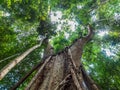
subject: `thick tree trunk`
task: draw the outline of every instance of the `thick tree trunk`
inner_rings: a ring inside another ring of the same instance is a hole
[[[82,62],[81,64],[80,59],[82,55],[82,50],[84,45],[92,36],[92,30],[90,26],[88,26],[89,34],[85,37],[81,39],[79,39],[72,45],[61,52],[55,55],[52,55],[47,58],[44,63],[39,69],[38,72],[31,81],[26,90],[100,90],[97,87],[90,78],[85,72],[85,71],[82,66]]]

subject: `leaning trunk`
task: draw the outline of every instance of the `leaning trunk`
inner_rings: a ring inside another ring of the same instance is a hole
[[[47,57],[44,63],[39,69],[37,73],[33,78],[26,89],[27,90],[99,90],[95,84],[86,73],[82,66],[80,59],[82,55],[82,50],[85,43],[91,38],[92,34],[92,30],[90,26],[88,28],[89,32],[90,31],[88,36],[85,37],[81,39],[79,39],[69,47],[65,48],[66,49],[62,51],[55,55],[51,55]]]
[[[2,80],[9,71],[13,68],[20,62],[29,54],[34,50],[39,47],[41,46],[43,40],[42,39],[41,43],[34,46],[27,50],[22,54],[13,60],[8,64],[4,67],[3,67],[1,71],[0,69],[0,80]]]

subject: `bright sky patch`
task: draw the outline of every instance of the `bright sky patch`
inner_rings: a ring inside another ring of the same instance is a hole
[[[101,37],[102,37],[108,34],[108,31],[101,31],[97,34]]]

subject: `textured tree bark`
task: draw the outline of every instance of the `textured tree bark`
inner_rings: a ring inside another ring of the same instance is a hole
[[[85,37],[81,39],[79,39],[69,47],[64,50],[61,52],[55,55],[51,55],[51,57],[48,57],[45,62],[41,67],[38,72],[35,76],[31,81],[26,90],[99,90],[93,81],[91,81],[90,77],[87,75],[83,69],[82,64],[80,61],[80,59],[82,55],[83,48],[86,42],[90,40],[93,34],[92,29],[89,24],[88,28],[89,34]]]

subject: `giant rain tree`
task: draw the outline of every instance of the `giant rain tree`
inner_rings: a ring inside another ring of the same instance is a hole
[[[114,90],[112,89],[118,90],[120,89],[119,84],[120,84],[119,79],[120,81],[119,75],[120,69],[119,57],[120,53],[119,48],[119,42],[120,10],[119,8],[120,4],[120,0],[107,0],[103,1],[99,0],[57,0],[51,1],[53,0],[47,0],[43,1],[39,0],[7,0],[7,2],[3,1],[0,2],[0,57],[0,64],[1,74],[4,69],[3,67],[9,65],[14,59],[16,57],[24,52],[29,48],[37,44],[44,38],[43,42],[41,47],[32,52],[18,64],[6,75],[4,79],[0,81],[0,89],[15,89],[17,88],[22,90],[24,89],[28,89],[36,90],[34,89],[45,90],[47,89],[52,90],[62,89],[71,90],[87,90],[85,89],[94,90],[99,90],[97,89],[108,90],[106,89]],[[91,80],[90,75],[94,79],[95,83]],[[88,32],[93,30],[94,33]]]

